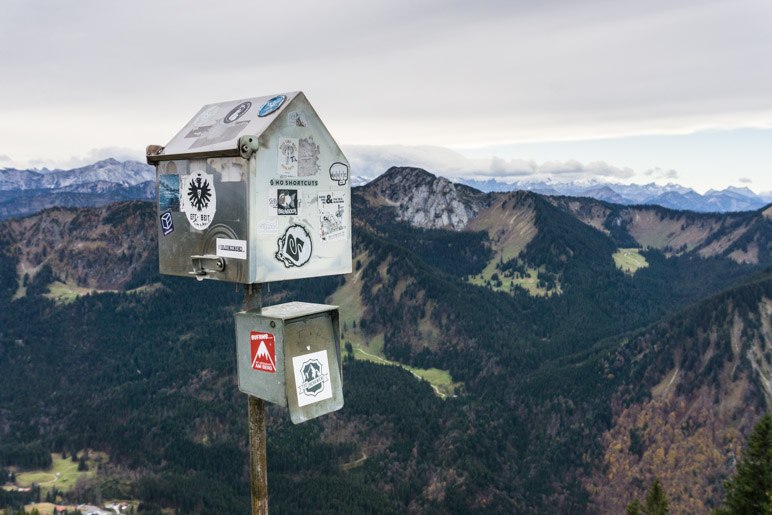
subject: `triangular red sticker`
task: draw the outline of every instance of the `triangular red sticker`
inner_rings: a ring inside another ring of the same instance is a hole
[[[275,342],[274,335],[270,333],[252,331],[250,334],[251,356],[251,365],[254,370],[262,371],[271,373],[275,373],[276,369],[275,360]]]

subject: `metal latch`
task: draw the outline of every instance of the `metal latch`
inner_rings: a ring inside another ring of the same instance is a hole
[[[225,262],[223,258],[215,255],[193,255],[191,259],[194,271],[189,273],[194,275],[199,279],[203,279],[204,276],[211,273],[222,272],[225,268]]]

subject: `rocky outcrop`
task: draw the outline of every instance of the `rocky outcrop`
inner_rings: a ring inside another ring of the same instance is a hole
[[[446,229],[461,230],[484,209],[490,205],[490,196],[465,185],[454,183],[442,177],[437,177],[422,169],[407,167],[392,167],[380,177],[363,188],[363,192],[370,202],[376,205],[387,205],[395,208],[397,220],[415,227],[430,229]]]

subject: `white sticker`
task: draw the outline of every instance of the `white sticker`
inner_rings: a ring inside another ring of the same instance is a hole
[[[292,358],[295,381],[297,389],[298,406],[301,407],[327,399],[332,398],[332,389],[329,374],[329,364],[327,352],[328,351],[324,350]]]
[[[293,112],[288,113],[287,120],[287,125],[290,127],[307,127],[308,123],[305,113],[296,111],[291,111]]]
[[[233,258],[243,260],[247,260],[247,242],[244,240],[239,240],[220,238],[216,238],[216,255],[219,257]]]
[[[278,150],[277,171],[280,176],[289,176],[298,177],[299,146],[299,140],[296,138],[280,138],[278,146]]]
[[[329,173],[331,180],[336,181],[339,186],[344,186],[348,180],[349,176],[349,169],[347,164],[339,162],[335,162],[330,166]]]
[[[255,232],[258,234],[276,234],[280,233],[278,220],[275,219],[259,220],[255,227]]]
[[[186,213],[189,222],[195,229],[204,230],[210,226],[214,218],[216,211],[216,193],[214,185],[213,175],[202,172],[196,172],[189,175],[181,177],[180,184],[180,211]]]
[[[320,192],[317,199],[320,221],[320,235],[323,242],[345,239],[347,235],[346,218],[346,205],[345,192],[341,191],[330,191],[328,192]]]

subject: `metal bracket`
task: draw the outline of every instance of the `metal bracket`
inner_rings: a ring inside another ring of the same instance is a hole
[[[225,268],[225,262],[223,258],[215,255],[192,255],[191,259],[194,271],[189,273],[200,279],[209,274],[214,273],[223,272]]]
[[[258,136],[243,135],[239,139],[239,151],[242,158],[248,159],[258,150],[259,146]]]

